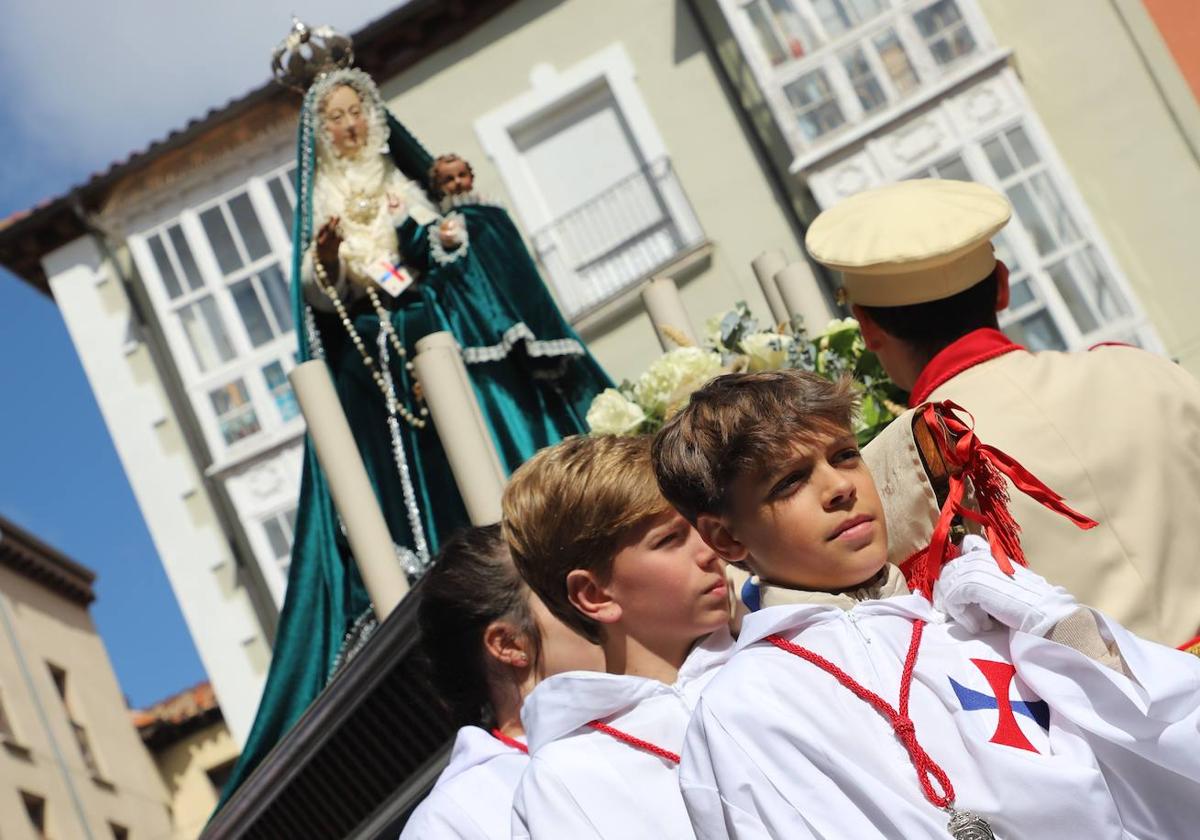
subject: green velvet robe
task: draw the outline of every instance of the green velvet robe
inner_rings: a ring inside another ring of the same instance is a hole
[[[589,355],[557,311],[514,225],[502,210],[480,206],[476,212],[463,208],[474,244],[460,265],[442,266],[429,259],[428,231],[408,222],[399,232],[402,249],[426,275],[393,302],[390,319],[411,359],[418,339],[436,330],[450,330],[464,347],[496,348],[516,323],[526,323],[539,339],[568,340],[555,345],[518,342],[493,360],[468,365],[475,391],[505,467],[511,471],[540,448],[586,429],[585,414],[593,396],[609,385],[609,379]],[[301,716],[331,678],[348,633],[371,604],[340,527],[325,478],[310,441],[306,438],[298,512],[286,598],[280,617],[268,677],[251,732],[218,805],[218,810]],[[293,301],[300,363],[324,355],[395,543],[403,549],[416,548],[393,451],[384,400],[338,319],[308,309],[300,287],[300,261],[314,234],[311,187],[315,166],[316,107],[309,95],[302,110],[298,141],[297,208],[293,238]],[[400,431],[420,522],[431,554],[451,532],[470,523],[433,425],[416,431],[400,420]],[[425,186],[432,157],[401,124],[388,114],[390,152],[401,172]],[[379,317],[367,306],[354,313],[354,325],[372,356],[378,358]],[[403,362],[392,353],[388,362],[400,397],[410,395],[412,382]],[[566,355],[535,355],[556,348],[568,351]]]

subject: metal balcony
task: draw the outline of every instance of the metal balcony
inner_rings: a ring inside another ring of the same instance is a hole
[[[547,274],[566,317],[575,322],[705,241],[703,231],[666,156],[648,163],[534,233],[531,238],[536,254]]]

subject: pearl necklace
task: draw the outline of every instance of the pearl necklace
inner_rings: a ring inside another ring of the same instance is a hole
[[[314,250],[312,258],[314,273],[321,291],[328,297],[366,367],[382,394],[386,403],[392,403],[392,394],[373,357],[369,354],[340,297],[329,281],[327,271]],[[391,323],[389,315],[373,287],[369,286],[365,290],[380,321],[380,328],[387,336],[398,357],[405,360],[406,371],[413,371],[413,363],[407,360],[407,352],[401,343]],[[395,404],[397,413],[414,429],[421,430],[427,426],[428,407],[421,407],[418,417],[396,399]]]

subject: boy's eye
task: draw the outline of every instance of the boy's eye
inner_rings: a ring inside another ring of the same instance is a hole
[[[861,457],[861,451],[856,447],[850,447],[838,453],[835,459],[839,462],[845,462],[857,460]]]
[[[807,480],[809,474],[809,470],[801,470],[790,473],[777,483],[772,489],[770,493],[770,498],[777,498],[785,495]]]
[[[654,540],[651,546],[652,550],[658,550],[674,543],[681,535],[680,531],[675,530],[661,536]]]

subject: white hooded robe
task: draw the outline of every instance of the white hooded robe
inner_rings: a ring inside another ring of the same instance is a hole
[[[699,694],[732,652],[733,641],[724,628],[710,635],[689,654],[672,686],[647,678],[578,671],[556,675],[539,684],[524,702],[522,715],[531,751],[531,762],[517,789],[513,803],[512,836],[516,840],[656,840],[693,837],[680,792],[676,764],[586,726],[594,719],[676,754],[682,749],[684,734]]]
[[[449,762],[427,797],[414,811],[400,836],[401,840],[509,840],[513,792],[529,761],[528,756],[500,741],[488,732],[478,727],[466,726],[458,731]]]
[[[704,693],[688,730],[680,772],[681,789],[698,838],[834,839],[839,838],[948,838],[947,815],[925,799],[912,762],[886,719],[820,668],[763,640],[775,633],[826,658],[895,707],[914,618],[927,621],[914,672],[909,712],[920,744],[947,773],[957,795],[956,807],[985,817],[1000,840],[1039,838],[1160,838],[1196,838],[1200,822],[1200,659],[1138,638],[1097,613],[1099,628],[1115,641],[1132,678],[1047,639],[1001,627],[972,636],[917,594],[861,602],[850,610],[824,605],[783,605],[766,608],[744,619],[734,656]]]

